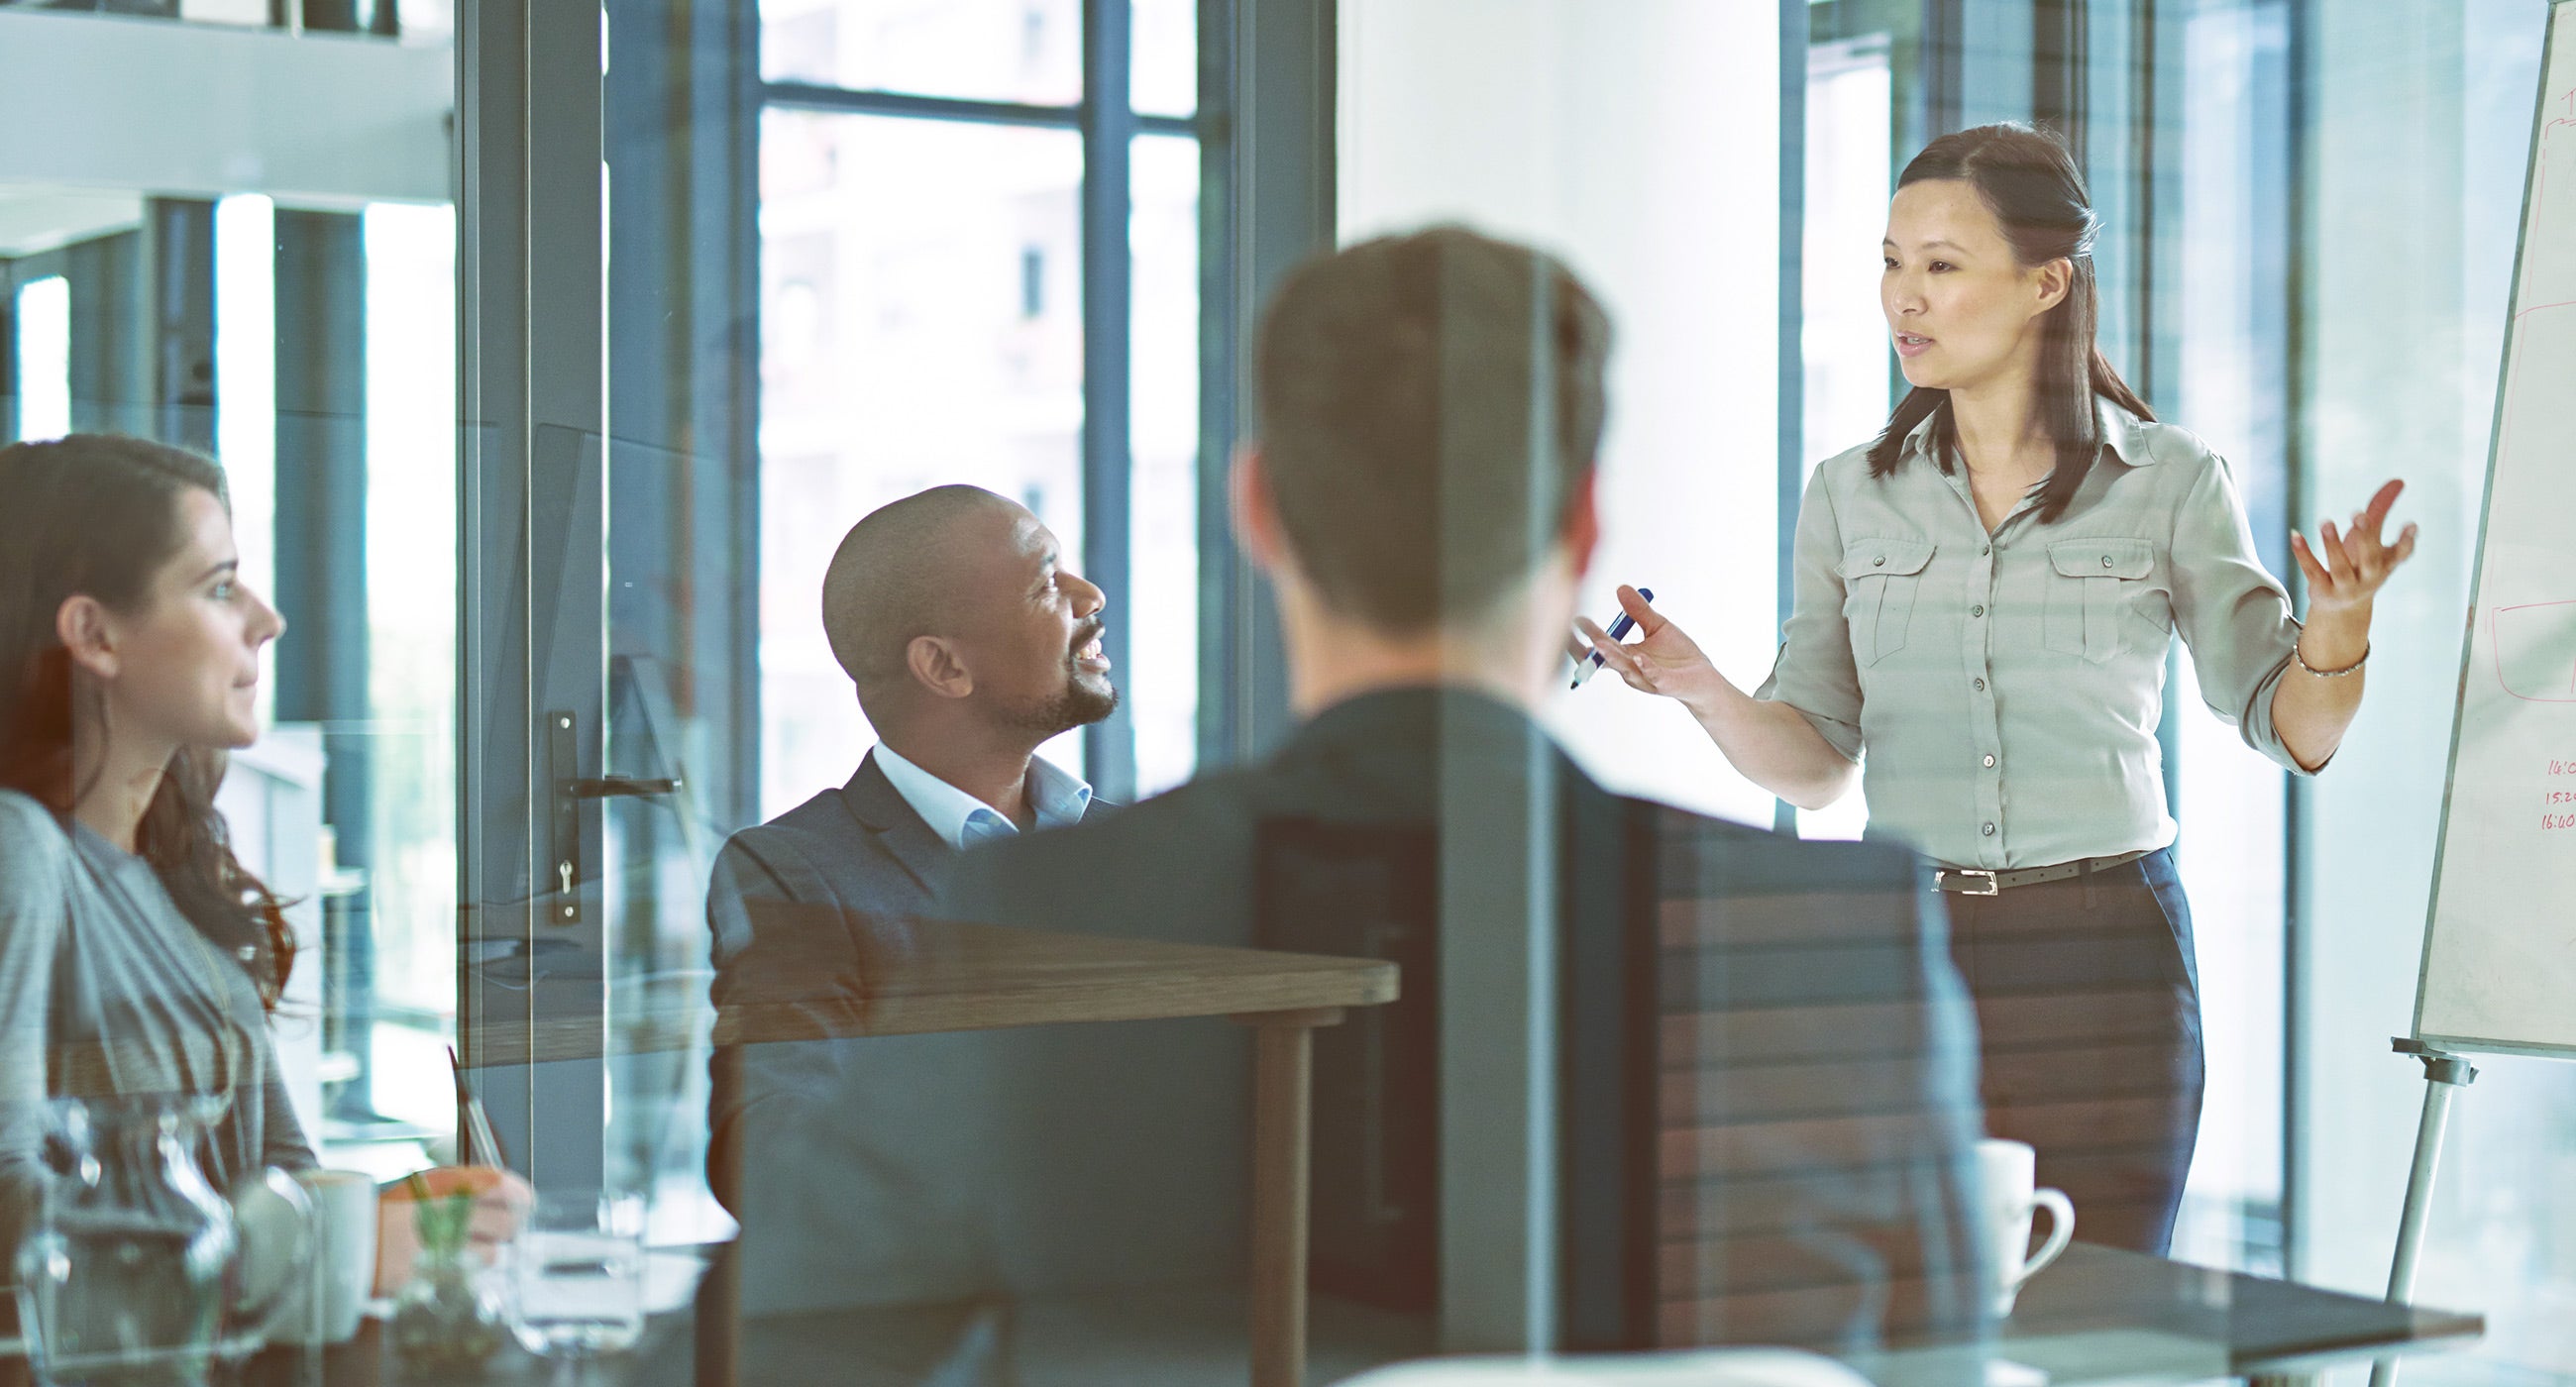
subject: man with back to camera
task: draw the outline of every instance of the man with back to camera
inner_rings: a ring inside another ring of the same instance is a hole
[[[1120,698],[1099,650],[1104,594],[1064,567],[1055,537],[1024,506],[972,486],[940,486],[886,505],[858,521],[827,568],[821,605],[826,634],[879,741],[848,782],[728,841],[714,866],[708,900],[719,1024],[758,1012],[755,1033],[815,1038],[720,1047],[711,1068],[709,1177],[717,1196],[741,1223],[741,1309],[751,1315],[972,1298],[991,1290],[993,1237],[983,1206],[998,1172],[984,1095],[1016,1042],[973,1034],[848,1039],[881,967],[903,947],[884,926],[925,906],[933,880],[971,843],[1080,822],[1093,808],[1089,786],[1034,753],[1050,737],[1109,716]]]
[[[969,854],[944,887],[936,913],[951,918],[1241,946],[1263,937],[1280,893],[1332,896],[1331,862],[1299,877],[1285,843],[1378,843],[1393,873],[1442,850],[1493,851],[1489,868],[1520,872],[1526,838],[1487,838],[1519,796],[1560,829],[1562,990],[1579,1009],[1619,978],[1599,946],[1681,927],[1713,938],[1684,984],[1710,1013],[1741,1009],[1785,1018],[1727,1032],[1738,1050],[1698,1057],[1710,1148],[1737,1152],[1660,1189],[1690,1228],[1660,1227],[1663,1257],[1699,1255],[1678,1277],[1699,1299],[1637,1319],[1607,1260],[1573,1260],[1574,1185],[1621,1163],[1618,1133],[1576,1119],[1629,1074],[1569,1069],[1565,1083],[1568,1234],[1562,1321],[1566,1346],[1796,1341],[1855,1351],[1913,1331],[1977,1331],[1984,1255],[1971,1229],[1975,1095],[1973,1018],[1912,854],[1888,845],[1800,841],[1604,791],[1531,721],[1546,689],[1560,686],[1576,591],[1600,539],[1593,464],[1605,421],[1606,315],[1568,270],[1526,248],[1446,227],[1349,247],[1293,270],[1270,305],[1257,340],[1260,435],[1237,459],[1230,497],[1240,545],[1275,585],[1297,730],[1268,760],[1213,773],[1105,821]],[[1049,1050],[1043,1070],[1010,1075],[1024,1105],[1067,1119],[1093,1112],[1098,1166],[1149,1166],[1146,1194],[1104,1182],[1084,1265],[1095,1278],[1230,1280],[1242,1276],[1245,1041],[1225,1028],[1161,1022],[1154,1038]],[[1421,1230],[1380,1299],[1422,1308],[1439,1302],[1438,1230]],[[1398,1009],[1430,1006],[1439,984],[1409,968]],[[1350,1118],[1330,1106],[1362,1100],[1318,1086],[1317,1132]],[[1315,1174],[1319,1228],[1337,1175],[1320,1146]],[[1434,1160],[1416,1153],[1413,1184],[1441,1209]],[[1431,1037],[1439,1025],[1389,1020],[1386,1035]],[[1567,1047],[1603,1029],[1570,1010]],[[1644,934],[1625,933],[1631,898],[1646,899]],[[1406,1187],[1404,1169],[1341,1182]],[[1492,947],[1524,949],[1521,931],[1506,921]],[[1196,1115],[1192,1126],[1157,1119],[1174,1106]]]

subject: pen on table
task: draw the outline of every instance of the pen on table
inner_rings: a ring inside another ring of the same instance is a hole
[[[1604,662],[1597,650],[1577,661],[1570,688],[1579,689]],[[1633,618],[1623,609],[1606,629],[1607,638],[1615,644],[1635,625]],[[1654,595],[1650,588],[1639,588],[1641,600],[1651,603]]]
[[[459,1130],[459,1165],[500,1167],[505,1164],[504,1156],[484,1105],[471,1091],[462,1075],[461,1064],[452,1045],[447,1048],[456,1087]]]

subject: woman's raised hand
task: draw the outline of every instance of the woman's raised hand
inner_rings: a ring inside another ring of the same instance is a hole
[[[1661,616],[1633,586],[1622,585],[1616,593],[1623,609],[1635,623],[1635,639],[1623,644],[1613,640],[1597,624],[1578,616],[1577,626],[1592,652],[1600,653],[1605,666],[1619,675],[1628,685],[1645,692],[1674,698],[1697,709],[1724,681],[1700,648],[1680,627]]]
[[[2388,577],[2414,554],[2418,527],[2409,522],[2392,542],[2383,542],[2382,533],[2388,515],[2403,488],[2403,481],[2392,480],[2379,489],[2365,509],[2353,517],[2349,528],[2339,534],[2332,520],[2322,523],[2319,542],[2313,545],[2303,534],[2294,533],[2291,540],[2294,556],[2307,583],[2310,616],[2367,608]]]

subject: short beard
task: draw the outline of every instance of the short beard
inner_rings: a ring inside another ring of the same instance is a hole
[[[1010,720],[1016,725],[1046,738],[1108,719],[1120,705],[1121,693],[1112,683],[1098,689],[1087,686],[1078,676],[1071,679],[1055,695],[1014,711]]]

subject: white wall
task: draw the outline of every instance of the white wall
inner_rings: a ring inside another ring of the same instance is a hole
[[[1622,580],[1655,589],[1658,607],[1688,628],[1732,679],[1749,688],[1767,674],[1776,645],[1778,62],[1775,6],[1695,0],[1348,0],[1341,6],[1339,200],[1344,241],[1447,219],[1539,244],[1563,256],[1603,300],[1617,325],[1602,481],[1607,539],[1582,604],[1598,620],[1616,610],[1611,591]],[[1684,712],[1604,678],[1558,701],[1547,720],[1577,758],[1612,787],[1768,825],[1773,801],[1734,773]]]

